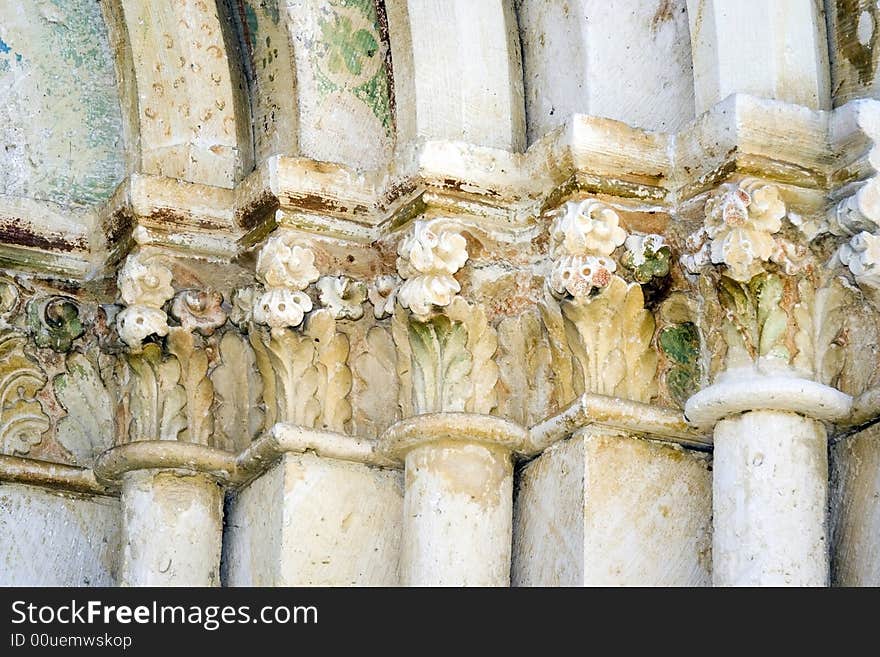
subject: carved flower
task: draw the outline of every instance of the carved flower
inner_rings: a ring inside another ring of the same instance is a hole
[[[457,272],[465,263],[468,257],[465,238],[459,234],[448,230],[435,231],[430,222],[416,221],[411,232],[399,243],[397,252],[399,256],[397,263],[398,270],[403,278],[412,278],[419,274],[444,274],[450,276]]]
[[[706,203],[706,233],[710,240],[710,258],[713,263],[727,265],[730,277],[740,281],[747,281],[763,270],[762,262],[770,260],[778,248],[772,235],[780,230],[782,218],[786,215],[785,206],[776,187],[755,181],[738,184],[727,183]]]
[[[841,264],[848,267],[859,283],[875,287],[880,287],[880,250],[880,237],[864,231],[852,237],[849,243],[842,245],[839,250],[837,256]]]
[[[427,315],[431,310],[433,306],[448,306],[460,289],[460,285],[452,276],[432,275],[425,275],[413,278],[404,282],[397,293],[397,297],[403,307],[408,308],[417,315]]]
[[[336,277],[321,277],[317,284],[320,294],[319,298],[322,305],[329,310],[335,319],[349,318],[355,320],[364,316],[363,304],[367,294],[367,289],[365,283],[354,281],[345,276]]]
[[[614,210],[602,203],[592,199],[579,201],[568,201],[558,210],[550,230],[552,254],[557,255],[587,255],[608,256],[626,240],[626,233],[619,225],[619,216]]]
[[[162,310],[146,306],[135,305],[122,310],[116,317],[117,331],[122,341],[134,351],[140,351],[143,340],[148,336],[153,334],[161,336],[167,335],[169,328],[167,324],[167,316]]]
[[[241,328],[246,326],[253,320],[253,310],[258,293],[256,289],[251,287],[235,290],[232,300],[232,308],[229,317],[232,322]]]
[[[297,327],[303,320],[305,313],[312,309],[312,301],[305,293],[281,288],[274,288],[264,293],[257,299],[253,309],[253,318],[255,322],[267,325],[274,329],[288,327]]]
[[[555,264],[551,273],[549,284],[552,291],[560,296],[569,295],[576,298],[584,298],[589,296],[594,289],[600,289],[605,287],[611,282],[612,274],[616,268],[615,262],[609,258],[600,256],[582,256],[570,255],[559,258]]]
[[[426,315],[433,306],[448,306],[460,289],[460,284],[452,277],[464,264],[468,258],[465,238],[459,234],[448,230],[435,231],[430,222],[416,221],[411,233],[402,240],[398,247],[397,269],[400,274],[406,280],[398,292],[397,297],[403,307],[408,308],[417,315]]]
[[[196,331],[202,335],[209,336],[213,334],[215,330],[225,323],[227,316],[222,307],[223,298],[221,294],[213,290],[195,290],[191,289],[179,292],[174,298],[171,309],[172,316],[179,321],[182,327],[188,331]]]
[[[118,276],[118,283],[121,296],[126,305],[131,306],[135,305],[159,308],[174,295],[174,290],[171,285],[172,271],[158,262],[146,263],[137,256],[129,255]]]
[[[394,309],[397,297],[397,292],[400,281],[399,277],[391,275],[384,275],[376,278],[370,285],[368,289],[368,296],[373,308],[374,315],[376,319],[382,319],[393,314]]]
[[[314,264],[314,253],[308,248],[295,244],[292,236],[288,234],[284,234],[271,237],[261,249],[258,258],[256,268],[257,277],[269,288],[287,288],[295,290],[302,290],[319,278],[319,273]]]

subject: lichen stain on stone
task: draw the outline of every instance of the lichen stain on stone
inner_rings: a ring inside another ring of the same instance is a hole
[[[654,33],[661,28],[663,24],[673,19],[674,11],[674,0],[660,0],[658,7],[651,20],[651,32]]]
[[[483,508],[493,508],[501,504],[501,495],[505,485],[505,480],[512,476],[512,460],[503,453],[481,445],[463,445],[459,443],[442,442],[416,449],[407,460],[407,488],[418,478],[413,470],[424,472],[426,476],[436,477],[447,493],[464,495]]]
[[[859,18],[863,12],[859,0],[836,0],[836,16],[837,46],[841,53],[856,71],[860,85],[868,85],[873,81],[876,65],[874,50],[877,38],[876,19],[876,9],[870,13],[874,26],[867,44],[863,44],[858,37],[858,24]]]

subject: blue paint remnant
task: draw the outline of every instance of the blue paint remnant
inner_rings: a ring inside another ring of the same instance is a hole
[[[16,62],[21,62],[22,60],[22,54],[20,53],[15,53],[15,56]]]
[[[0,53],[5,54],[10,52],[11,48],[0,38]]]

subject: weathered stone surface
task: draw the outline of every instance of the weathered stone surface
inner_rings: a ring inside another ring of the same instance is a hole
[[[571,114],[580,113],[611,118],[645,129],[674,132],[694,118],[694,95],[690,42],[685,0],[658,0],[649,2],[625,0],[516,0],[522,44],[529,143],[564,123]]]
[[[119,570],[121,514],[118,501],[112,498],[76,496],[20,484],[2,483],[0,489],[0,586],[115,586]]]
[[[268,472],[242,490],[230,501],[225,539],[224,584],[231,586],[393,586],[399,583],[398,569],[403,501],[402,476],[399,472],[305,454],[288,454]]]
[[[204,475],[170,471],[143,470],[125,473],[122,490],[122,544],[119,584],[125,586],[220,586],[220,556],[223,522],[222,516],[223,490],[214,480]]]
[[[120,583],[218,584],[221,554],[228,583],[508,584],[511,558],[512,462],[535,459],[520,471],[515,583],[707,583],[708,452],[714,448],[714,580],[723,584],[822,584],[828,580],[825,438],[837,441],[835,570],[845,581],[871,581],[873,557],[865,542],[873,527],[871,451],[855,432],[880,418],[880,103],[874,99],[877,4],[862,0],[651,0],[261,0],[176,2],[36,0],[26,7],[0,0],[0,119],[0,406],[0,481],[80,494],[122,496]],[[90,513],[95,500],[75,499],[71,514]],[[232,518],[221,549],[224,496]]]
[[[829,580],[827,511],[828,470],[826,434],[821,424],[815,420],[790,413],[774,411],[754,411],[723,420],[716,426],[714,459],[713,512],[715,527],[713,538],[713,580],[716,585],[777,586],[826,586]]]
[[[707,586],[711,584],[711,459],[705,455],[629,437],[596,433],[559,442],[519,470],[514,517],[514,539],[512,581],[513,586],[606,586],[610,585]]]
[[[831,572],[832,584],[836,586],[880,586],[880,545],[877,540],[880,523],[880,436],[878,424],[834,444],[830,450],[832,475],[830,492],[831,554]]]

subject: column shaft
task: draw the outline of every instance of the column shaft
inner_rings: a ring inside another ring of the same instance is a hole
[[[405,492],[401,575],[403,584],[417,586],[508,586],[510,581],[512,522],[512,459],[509,449],[485,444],[442,441],[421,445],[409,451],[405,460]]]
[[[790,412],[759,410],[721,420],[715,427],[713,483],[713,583],[722,586],[788,585],[803,586],[825,586],[829,580],[827,525],[828,468],[826,431],[820,422]]]
[[[222,532],[223,489],[209,476],[166,470],[139,470],[124,473],[122,490],[123,526],[123,551],[119,583],[130,586],[216,586],[220,584],[219,572]]]

